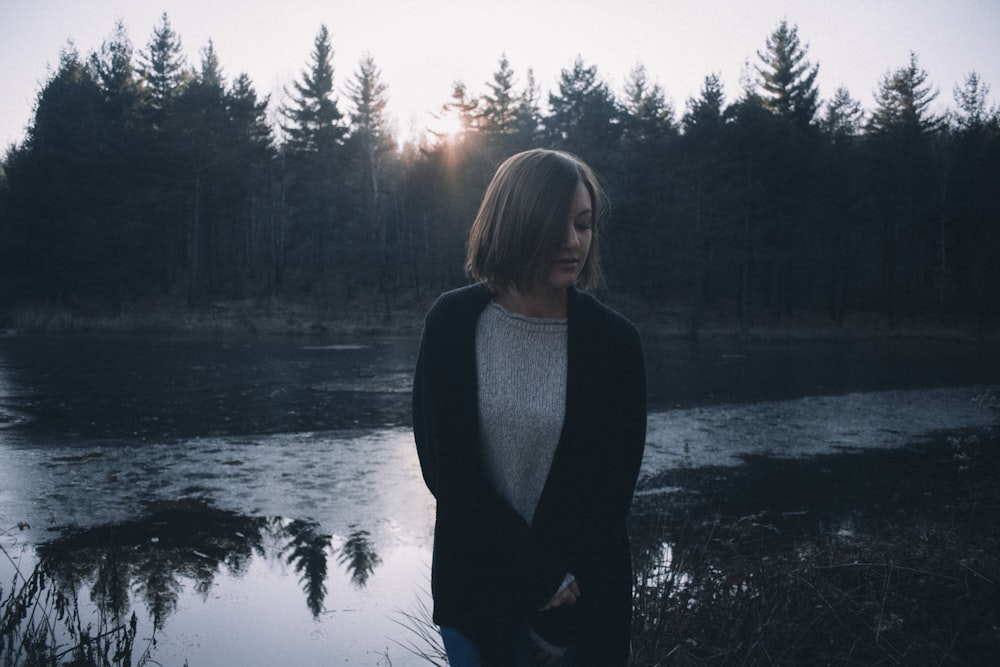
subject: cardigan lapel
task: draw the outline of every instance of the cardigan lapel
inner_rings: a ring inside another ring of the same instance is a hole
[[[587,360],[582,333],[583,305],[579,292],[574,288],[569,288],[567,300],[567,368],[564,419],[558,443],[540,496],[535,515],[536,521],[546,515],[546,509],[554,502],[565,500],[569,484],[573,483],[575,477],[571,469],[571,462],[580,459],[579,454],[581,440],[575,433],[579,427],[579,421],[584,413],[584,393],[587,387],[580,379]]]

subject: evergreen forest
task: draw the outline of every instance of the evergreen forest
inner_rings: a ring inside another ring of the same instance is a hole
[[[142,305],[170,303],[192,308],[219,301],[316,304],[336,314],[374,308],[385,320],[467,280],[462,271],[466,234],[491,173],[508,154],[537,146],[573,151],[597,169],[608,191],[612,209],[601,236],[607,291],[642,308],[674,310],[694,337],[710,316],[742,329],[808,314],[838,327],[862,315],[892,329],[910,318],[937,318],[981,329],[996,322],[1000,291],[1000,112],[990,101],[988,84],[973,71],[953,87],[946,105],[915,53],[872,83],[876,103],[868,110],[844,87],[823,95],[816,84],[818,69],[793,24],[780,22],[745,68],[741,90],[725,91],[718,74],[706,73],[700,93],[677,108],[641,64],[629,73],[619,94],[582,55],[561,72],[555,89],[542,92],[529,69],[519,76],[502,55],[492,78],[476,89],[456,80],[440,111],[459,119],[461,131],[400,142],[386,114],[391,93],[373,57],[365,56],[349,74],[333,71],[334,45],[326,25],[319,28],[309,59],[279,105],[258,94],[247,74],[227,77],[211,42],[201,50],[199,64],[185,62],[179,36],[164,13],[145,47],[136,48],[120,22],[95,53],[81,54],[69,44],[40,88],[24,140],[6,149],[0,167],[0,314],[43,305],[116,316]]]

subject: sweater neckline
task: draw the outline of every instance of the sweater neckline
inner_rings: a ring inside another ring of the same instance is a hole
[[[522,323],[549,328],[560,328],[566,326],[568,318],[545,318],[533,317],[512,312],[495,300],[491,300],[489,306],[495,308],[503,317],[509,321],[517,323]]]

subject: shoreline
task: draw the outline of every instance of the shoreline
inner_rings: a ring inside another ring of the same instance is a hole
[[[672,470],[647,483],[674,487],[674,492],[636,497],[632,523],[638,578],[650,585],[637,588],[634,666],[714,664],[883,664],[990,664],[1000,647],[1000,491],[995,477],[1000,461],[1000,440],[996,427],[938,434],[933,440],[896,449],[826,455],[792,460],[759,456],[747,457],[742,467]]]
[[[272,300],[267,302],[239,301],[218,301],[189,307],[177,301],[165,301],[137,306],[118,315],[48,306],[20,307],[0,316],[0,332],[8,335],[113,334],[180,334],[375,337],[419,337],[423,326],[423,318],[434,299],[412,300],[396,306],[387,317],[375,299],[360,299],[350,305],[326,306],[314,303]],[[982,343],[1000,342],[1000,329],[984,328],[972,321],[920,316],[901,318],[896,327],[887,327],[881,314],[859,311],[840,326],[815,313],[787,316],[779,323],[760,321],[742,330],[737,322],[718,313],[706,318],[696,337],[692,337],[682,309],[669,305],[652,308],[627,300],[606,299],[606,303],[630,319],[645,338],[660,340],[693,340],[757,342],[822,342],[876,340],[931,340]]]

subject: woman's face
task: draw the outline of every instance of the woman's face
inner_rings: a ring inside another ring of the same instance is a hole
[[[593,232],[593,214],[591,198],[589,192],[582,182],[578,182],[565,224],[563,239],[549,267],[546,283],[543,287],[564,290],[574,285],[579,277],[589,255]]]

